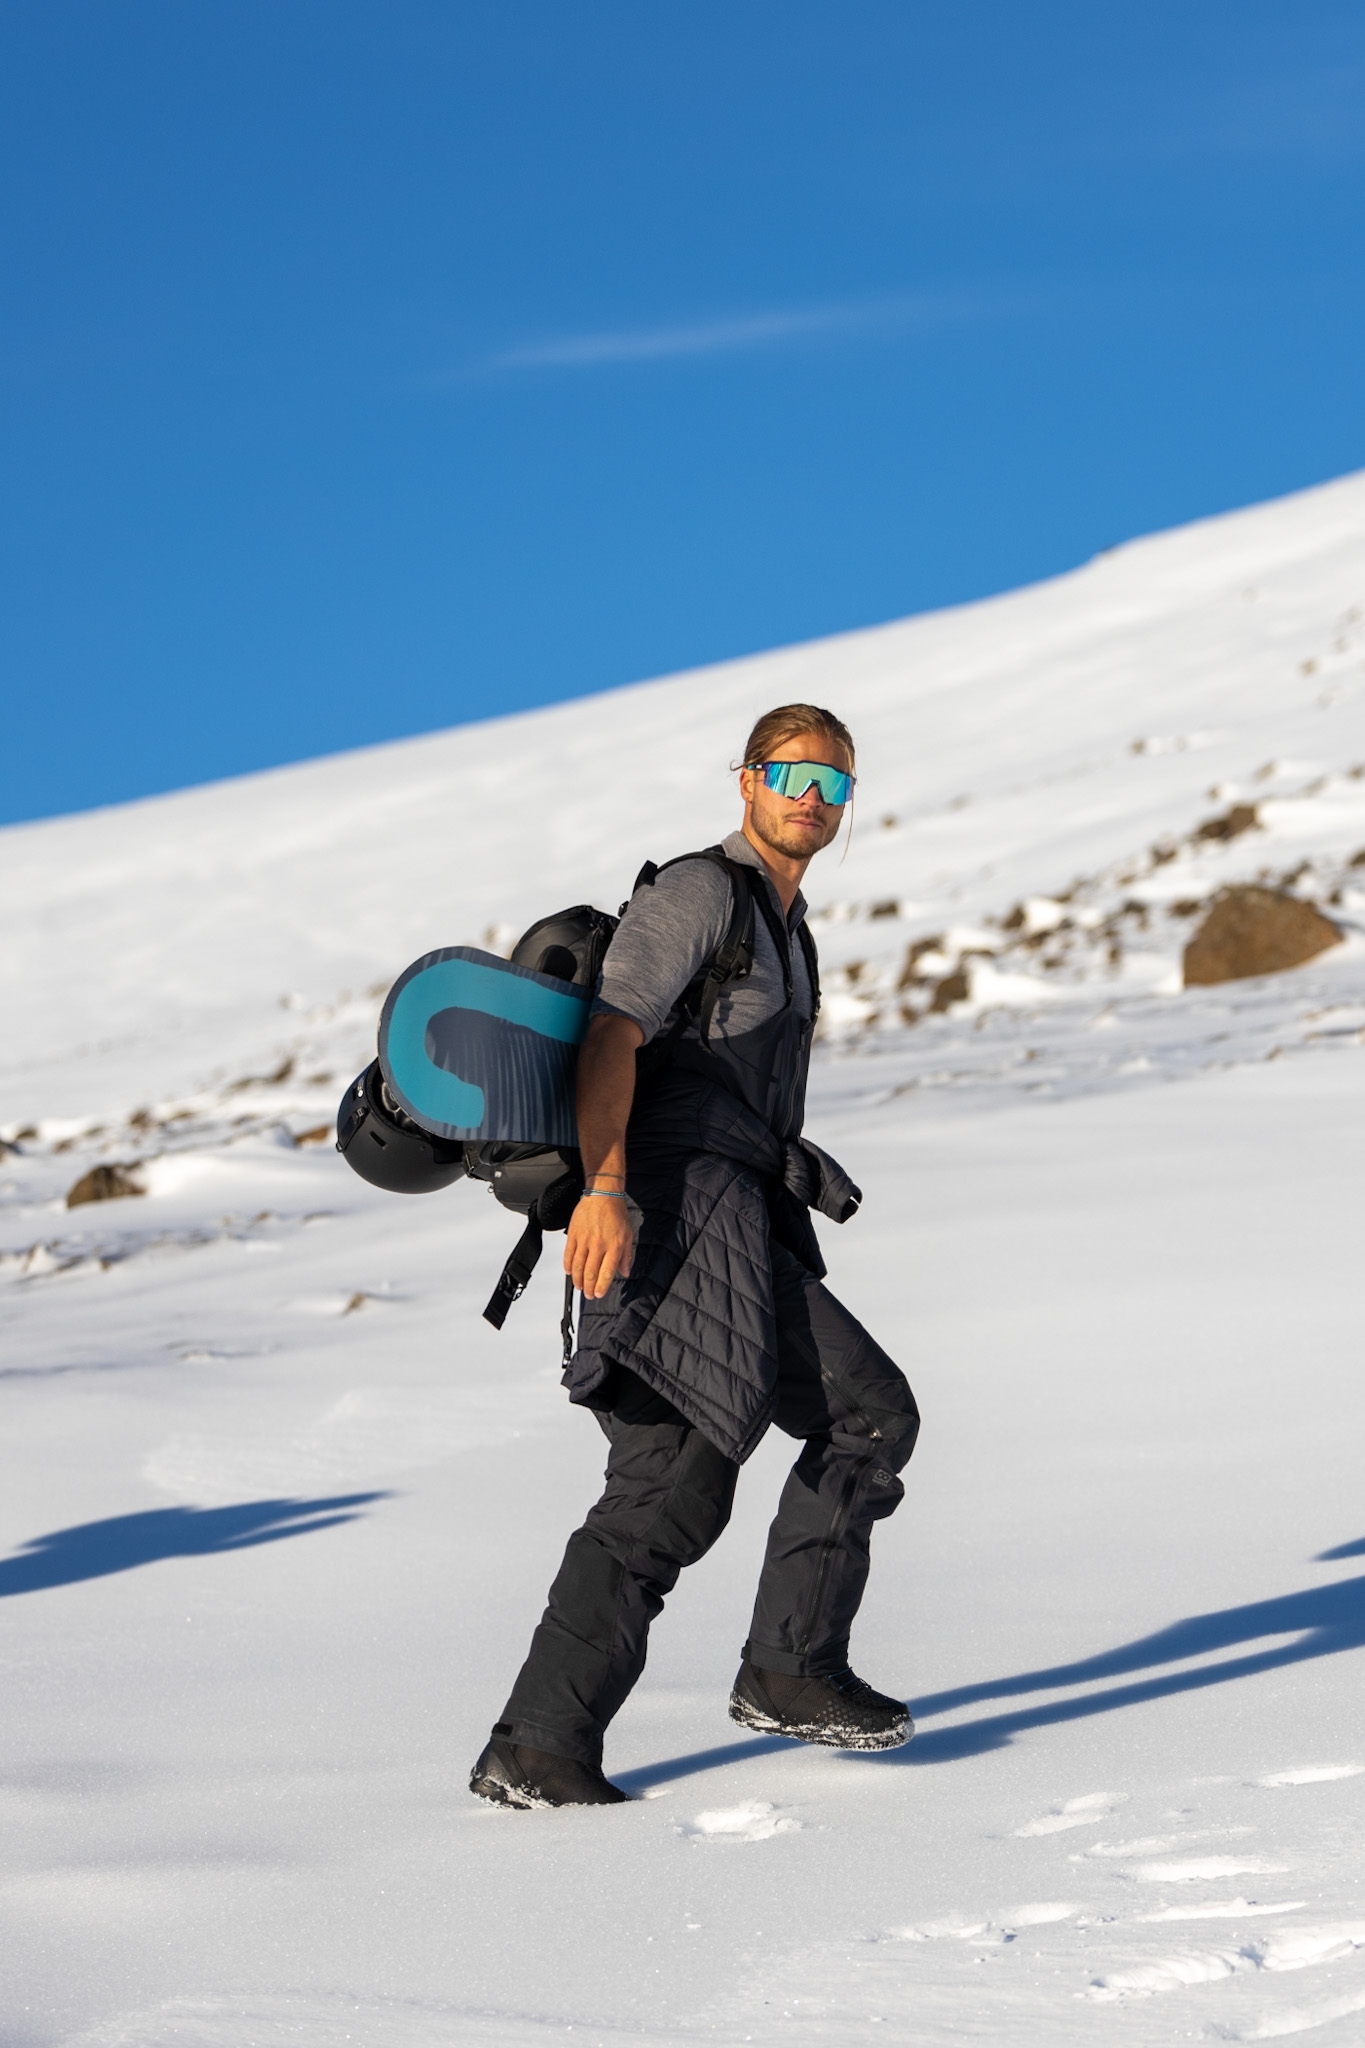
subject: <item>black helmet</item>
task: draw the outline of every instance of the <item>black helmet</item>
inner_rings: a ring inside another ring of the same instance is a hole
[[[585,904],[539,919],[520,938],[509,956],[511,963],[582,985],[595,986],[605,952],[619,920]]]
[[[389,1192],[428,1193],[450,1185],[467,1171],[462,1147],[427,1133],[395,1104],[385,1085],[377,1059],[350,1086],[340,1104],[337,1120],[337,1148],[357,1174],[368,1182]]]
[[[536,1219],[543,1228],[554,1232],[565,1228],[584,1186],[579,1152],[503,1141],[484,1141],[466,1146],[467,1167],[471,1179],[488,1183],[497,1200],[507,1209]]]

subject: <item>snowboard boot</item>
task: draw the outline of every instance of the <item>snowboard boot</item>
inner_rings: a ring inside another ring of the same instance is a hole
[[[624,1802],[630,1796],[608,1781],[599,1768],[580,1761],[511,1743],[496,1732],[472,1770],[469,1790],[491,1802],[519,1809],[552,1808],[573,1805],[604,1805]]]
[[[901,1746],[910,1740],[915,1729],[905,1703],[880,1694],[855,1675],[849,1666],[832,1673],[795,1676],[758,1668],[746,1656],[737,1677],[729,1705],[730,1718],[744,1726],[806,1742],[844,1749],[881,1750]]]

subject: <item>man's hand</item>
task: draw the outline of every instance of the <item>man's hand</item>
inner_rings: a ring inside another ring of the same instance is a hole
[[[579,1055],[577,1098],[579,1140],[587,1188],[600,1187],[611,1192],[602,1195],[584,1194],[570,1219],[563,1267],[587,1299],[605,1296],[615,1277],[626,1277],[631,1269],[635,1237],[625,1193],[625,1132],[633,1100],[636,1073],[635,1054],[645,1037],[640,1025],[618,1014],[593,1017]]]
[[[634,1235],[627,1201],[610,1197],[586,1195],[579,1202],[570,1220],[564,1262],[565,1270],[572,1275],[575,1287],[591,1300],[605,1296],[614,1278],[629,1276],[633,1259]]]

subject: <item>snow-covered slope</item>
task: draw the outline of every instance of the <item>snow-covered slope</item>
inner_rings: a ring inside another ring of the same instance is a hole
[[[0,1799],[6,1968],[0,2038],[14,2046],[528,2042],[1031,2041],[1359,2038],[1365,1993],[1365,1741],[1361,1728],[1357,1161],[1365,1090],[1365,742],[1365,477],[1121,549],[1057,582],[980,605],[507,720],[0,835],[0,1199],[3,1440],[0,1631],[9,1706]],[[922,1734],[894,1758],[848,1759],[740,1736],[723,1709],[787,1443],[772,1436],[746,1471],[732,1531],[677,1591],[607,1761],[640,1802],[629,1812],[500,1816],[468,1800],[463,1778],[519,1659],[565,1535],[593,1496],[601,1444],[556,1389],[556,1283],[541,1274],[499,1338],[477,1316],[514,1228],[479,1190],[387,1201],[351,1178],[325,1139],[339,1089],[368,1055],[382,988],[412,955],[441,942],[505,943],[537,913],[575,899],[615,905],[641,861],[713,839],[734,820],[728,769],[757,710],[796,695],[835,705],[858,733],[861,779],[851,848],[809,875],[828,992],[810,1125],[868,1190],[856,1224],[826,1236],[835,1285],[907,1367],[927,1417],[904,1511],[884,1529],[854,1659],[877,1684],[914,1693]],[[1181,991],[1180,947],[1221,883],[1261,876],[1328,905],[1347,937],[1308,967],[1263,981]],[[144,1195],[67,1210],[65,1190],[95,1165],[129,1168]]]
[[[21,1118],[108,1112],[111,1076],[140,1093],[181,1090],[260,1042],[263,1018],[283,997],[328,1004],[389,978],[420,949],[516,931],[559,899],[617,903],[644,856],[708,841],[732,823],[731,765],[758,710],[795,697],[834,702],[856,728],[862,770],[851,850],[812,873],[812,903],[851,925],[821,933],[827,960],[899,961],[907,939],[980,920],[1088,877],[1145,876],[1154,842],[1186,835],[1237,796],[1267,801],[1267,832],[1161,877],[1163,898],[1188,897],[1224,874],[1365,843],[1365,786],[1341,777],[1365,759],[1365,479],[1355,477],[1293,499],[1118,549],[1072,576],[992,602],[616,692],[600,698],[125,807],[0,833],[0,927],[4,933],[3,1100]],[[892,901],[900,914],[866,925],[868,912]]]

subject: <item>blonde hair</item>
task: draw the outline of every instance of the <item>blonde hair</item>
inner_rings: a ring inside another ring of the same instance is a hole
[[[845,750],[851,770],[856,764],[854,741],[848,727],[831,711],[811,704],[797,703],[776,707],[759,718],[750,734],[739,766],[751,766],[771,758],[775,749],[805,734],[817,736]]]

